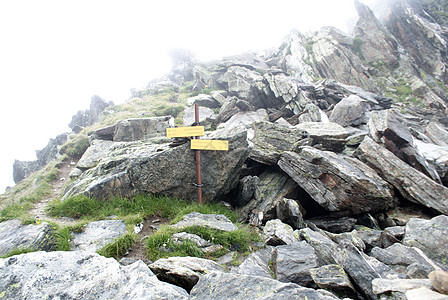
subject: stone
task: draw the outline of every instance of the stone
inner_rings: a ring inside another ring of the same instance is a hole
[[[409,247],[404,245],[400,243],[396,243],[386,248],[375,247],[371,250],[370,255],[371,256],[386,264],[390,266],[403,267],[405,268],[409,266],[414,263],[418,263],[432,270],[434,269],[435,265],[430,259],[417,248],[413,247]]]
[[[199,121],[200,123],[208,119],[212,120],[216,119],[216,115],[214,111],[212,109],[205,107],[201,107],[200,105],[199,110]],[[183,121],[183,126],[191,126],[195,121],[195,108],[193,107],[187,107],[189,108],[185,108],[184,112]]]
[[[272,255],[275,248],[271,246],[267,246],[262,249],[256,252],[249,254],[245,259],[238,267],[235,271],[236,273],[241,274],[257,276],[271,278],[274,273],[274,270],[272,270]]]
[[[172,235],[171,240],[173,243],[178,244],[182,244],[182,242],[186,241],[190,241],[200,248],[202,248],[207,247],[212,245],[212,243],[208,241],[203,239],[199,236],[194,234],[184,232],[180,232]]]
[[[448,146],[448,132],[446,129],[445,130],[441,124],[434,122],[429,122],[427,126],[425,128],[425,133],[428,138],[435,144],[441,146]]]
[[[117,238],[126,234],[126,226],[124,222],[120,220],[103,220],[88,223],[84,228],[82,232],[73,234],[71,250],[79,250],[91,252],[95,252],[108,244],[113,242]]]
[[[359,225],[355,225],[355,230],[358,237],[363,241],[366,246],[366,252],[368,253],[374,247],[380,247],[382,246],[381,239],[382,231],[364,226]]]
[[[334,264],[326,265],[318,268],[313,268],[309,270],[313,280],[319,288],[331,291],[339,295],[343,294],[350,297],[354,297],[356,295],[356,291],[350,280],[348,276],[340,265]]]
[[[423,299],[428,300],[448,300],[448,296],[434,291],[429,288],[425,287],[421,287],[419,288],[410,290],[405,293],[406,299],[409,300],[419,300]]]
[[[266,110],[264,109],[259,109],[255,111],[246,111],[248,112],[243,111],[236,113],[225,122],[220,124],[217,128],[220,129],[225,128],[229,130],[240,126],[247,127],[245,126],[249,127],[252,124],[258,122],[268,121],[268,115]]]
[[[254,226],[258,226],[276,217],[276,204],[285,197],[289,196],[296,190],[297,184],[286,174],[276,168],[269,168],[259,176],[259,183],[256,187],[252,198],[247,205],[246,205],[239,210],[242,216],[248,219],[250,224]]]
[[[313,141],[312,146],[318,146],[322,148],[322,150],[328,150],[332,151],[339,152],[344,148],[346,142],[346,138],[349,136],[349,132],[340,125],[336,123],[330,122],[322,123],[324,122],[306,122],[294,126],[294,128],[302,130],[307,132],[309,136]]]
[[[84,172],[81,169],[77,168],[73,168],[71,172],[69,174],[69,178],[74,179],[80,178],[78,177]]]
[[[53,247],[53,231],[51,226],[47,222],[43,222],[37,225],[33,224],[26,225],[22,225],[20,220],[9,220],[0,223],[0,256],[7,254],[13,250],[20,249],[31,249],[35,251],[41,250],[50,251]]]
[[[113,102],[107,102],[103,99],[96,95],[91,97],[90,109],[83,111],[78,111],[77,115],[72,116],[72,119],[68,126],[72,129],[77,126],[84,128],[94,124],[98,119],[102,112],[108,107],[113,105]]]
[[[398,292],[405,293],[409,290],[418,288],[423,287],[431,288],[431,283],[429,279],[392,279],[374,278],[372,284],[373,290],[375,294],[382,294],[388,292]]]
[[[221,107],[221,103],[210,95],[203,94],[199,94],[199,95],[192,97],[188,98],[187,101],[188,105],[193,106],[191,105],[197,104],[201,107],[204,107],[212,109]]]
[[[217,272],[212,272],[201,277],[197,284],[190,292],[191,299],[199,300],[200,299],[210,299],[223,300],[232,299],[236,300],[259,299],[286,299],[297,300],[301,299],[316,300],[335,300],[339,298],[328,294],[319,293],[313,289],[303,287],[293,283],[284,283],[277,280],[264,277],[248,275]]]
[[[335,256],[337,244],[330,239],[329,237],[322,233],[313,230],[309,228],[304,228],[299,231],[299,235],[301,240],[305,240],[309,245],[313,247],[316,254],[318,258],[318,262],[320,266],[323,265],[336,264]]]
[[[307,227],[303,218],[300,206],[295,200],[291,199],[284,198],[276,204],[276,214],[278,219],[285,223],[289,225],[294,229],[299,229]]]
[[[412,219],[406,224],[405,233],[403,240],[403,244],[421,249],[426,255],[440,266],[443,270],[448,271],[447,251],[448,239],[448,216],[440,215],[429,220],[417,219]]]
[[[88,147],[77,164],[77,168],[83,171],[96,167],[100,161],[110,153],[110,149],[114,146],[115,143],[111,141],[99,140],[93,140],[89,148]]]
[[[64,192],[64,199],[71,196],[82,194],[97,198],[106,198],[118,195],[125,197],[131,197],[138,193],[147,193],[167,196],[192,201],[197,201],[197,194],[196,187],[191,183],[196,182],[196,165],[194,151],[190,151],[190,143],[186,143],[176,147],[169,147],[169,139],[163,138],[136,142],[118,143],[111,149],[110,154],[102,159],[95,168],[90,169],[82,174],[79,178],[68,185]],[[203,202],[209,202],[220,198],[235,188],[238,182],[241,169],[249,154],[246,131],[236,131],[232,132],[218,131],[209,134],[206,138],[211,139],[229,140],[229,151],[202,151],[201,157],[202,163]]]
[[[434,180],[440,183],[440,179],[434,169],[430,167],[424,158],[415,147],[412,134],[399,120],[399,115],[391,109],[388,110],[376,111],[372,113],[371,117],[368,124],[370,135],[375,142],[384,144],[385,148],[392,152],[396,156],[409,165],[423,173]]]
[[[386,248],[396,243],[401,241],[404,235],[405,230],[404,226],[393,226],[385,228],[381,235],[381,244],[382,248]]]
[[[366,137],[356,151],[356,156],[364,162],[376,170],[382,177],[396,188],[404,198],[412,202],[418,203],[436,210],[444,214],[448,214],[448,188],[444,187],[410,166],[399,159],[391,152],[382,146],[376,143],[370,137]]]
[[[224,271],[223,267],[222,267],[213,261],[201,258],[193,257],[172,257],[164,259],[160,259],[149,265],[150,268],[158,278],[158,279],[181,287],[188,291],[192,289],[198,281],[201,276],[214,271]]]
[[[319,228],[332,233],[338,233],[347,232],[352,230],[357,221],[356,219],[349,217],[339,217],[341,218],[329,217],[324,216],[322,217],[316,217],[306,220],[307,224],[311,223]]]
[[[38,252],[23,254],[0,260],[0,285],[1,295],[7,299],[126,299],[143,299],[147,298],[172,299],[189,299],[188,293],[179,287],[160,281],[141,260],[128,266],[122,266],[114,258],[106,258],[95,253],[79,251],[57,251],[55,252]]]
[[[448,295],[448,272],[438,269],[436,269],[429,274],[429,279],[434,289],[440,293]]]
[[[313,281],[309,270],[318,266],[316,254],[311,246],[304,241],[303,241],[285,245],[277,246],[274,251],[272,259],[274,272],[277,280],[284,282],[291,282],[296,283],[302,286],[311,287],[313,282]]]
[[[351,95],[343,99],[335,105],[334,109],[333,109],[328,121],[336,123],[344,127],[349,126],[358,126],[362,124],[367,124],[369,119],[366,113],[370,110],[370,106],[367,101],[363,99],[356,95]]]
[[[153,137],[162,136],[166,136],[166,128],[174,127],[174,118],[171,116],[164,116],[162,117],[141,118],[129,119],[123,120],[116,124],[116,128],[114,134],[113,141],[118,142],[129,142],[134,141],[145,140]]]
[[[377,175],[375,171],[360,161],[348,156],[327,151],[322,151],[306,146],[301,148],[299,153],[289,152],[284,152],[279,160],[278,165],[284,171],[320,205],[328,211],[344,212],[350,214],[382,210],[388,207],[392,207],[396,205],[396,201],[393,196],[393,191],[391,186]]]
[[[41,167],[36,159],[36,161],[21,161],[16,159],[13,164],[13,179],[16,184],[20,182],[31,174],[41,169]]]
[[[231,202],[234,206],[238,207],[246,205],[253,197],[254,194],[256,190],[260,183],[260,180],[258,176],[252,176],[248,175],[250,176],[246,176],[239,181],[238,188],[238,193],[236,197]]]
[[[265,240],[265,244],[275,246],[280,245],[288,245],[293,243],[297,241],[297,239],[294,235],[293,229],[288,225],[284,223],[277,219],[271,220],[267,222],[263,229],[263,233]]]
[[[448,146],[441,146],[434,144],[421,142],[423,141],[416,140],[415,145],[417,149],[422,155],[430,165],[434,167],[440,178],[443,185],[448,186]]]
[[[100,140],[113,141],[114,134],[116,129],[116,125],[111,125],[113,126],[110,126],[98,129],[94,131],[93,132],[89,137],[90,140]]]
[[[311,140],[307,139],[308,135],[306,131],[300,129],[287,127],[269,122],[260,122],[252,124],[252,128],[254,131],[254,136],[251,140],[253,147],[249,157],[258,162],[269,165],[276,164],[279,159],[281,154],[285,151],[294,151],[304,145],[311,144]]]
[[[192,212],[185,215],[183,219],[175,224],[171,225],[174,228],[182,229],[191,226],[205,226],[205,227],[219,230],[229,232],[237,230],[237,226],[232,223],[226,216],[219,214],[203,214],[196,212]]]

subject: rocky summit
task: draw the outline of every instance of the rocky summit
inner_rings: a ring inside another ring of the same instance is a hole
[[[187,50],[172,50],[173,68],[170,73],[150,81],[144,89],[132,91],[133,97],[123,104],[117,106],[94,95],[90,109],[76,114],[69,125],[73,132],[61,134],[37,152],[38,161],[14,163],[14,178],[17,184],[0,197],[0,299],[410,299],[448,299],[448,23],[446,2],[433,0],[406,0],[380,1],[371,8],[354,0],[359,17],[350,35],[328,26],[307,35],[293,30],[280,45],[259,53],[246,53],[211,62],[199,61]],[[193,137],[167,138],[167,128],[195,126],[193,105],[199,105],[200,123],[206,130],[202,140],[224,140],[228,142],[228,151],[200,150],[202,182],[198,187],[196,168],[197,158],[191,147]],[[204,204],[196,206],[197,188],[201,186]]]

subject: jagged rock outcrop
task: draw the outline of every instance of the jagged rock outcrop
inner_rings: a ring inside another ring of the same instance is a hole
[[[98,120],[101,113],[108,107],[114,105],[113,102],[107,102],[103,99],[96,95],[91,97],[90,110],[80,111],[75,115],[73,116],[69,126],[73,131],[78,132],[83,128],[94,124]]]

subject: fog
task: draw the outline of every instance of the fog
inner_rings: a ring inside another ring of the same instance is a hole
[[[347,20],[354,22],[357,17],[352,0],[318,0],[236,1],[232,0],[220,1],[191,0],[161,1],[134,0],[126,1],[97,0],[93,1],[47,1],[16,0],[0,2],[0,97],[1,101],[0,118],[1,141],[0,160],[0,193],[8,186],[14,185],[12,178],[12,167],[14,160],[36,160],[35,150],[44,148],[50,139],[61,133],[70,131],[67,125],[78,110],[88,109],[91,97],[96,94],[106,100],[121,103],[130,98],[130,88],[143,88],[149,80],[169,72],[171,65],[167,52],[172,48],[186,48],[203,60],[216,59],[224,56],[279,46],[283,38],[293,29],[305,32],[317,30],[323,26],[333,26],[347,32]],[[373,1],[360,1],[367,4]]]

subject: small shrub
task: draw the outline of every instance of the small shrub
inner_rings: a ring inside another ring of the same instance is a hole
[[[105,246],[97,251],[97,253],[103,256],[108,257],[112,257],[116,259],[121,256],[123,256],[130,247],[135,243],[136,239],[137,236],[134,234],[128,233],[123,236],[118,238],[112,243]]]
[[[83,134],[78,134],[63,145],[60,150],[60,154],[64,154],[71,158],[76,158],[82,156],[89,146],[90,146],[89,141],[87,136]]]
[[[33,252],[37,251],[36,250],[30,247],[25,247],[27,248],[17,248],[12,250],[6,254],[5,255],[1,255],[0,258],[7,258],[16,255],[18,255]]]

